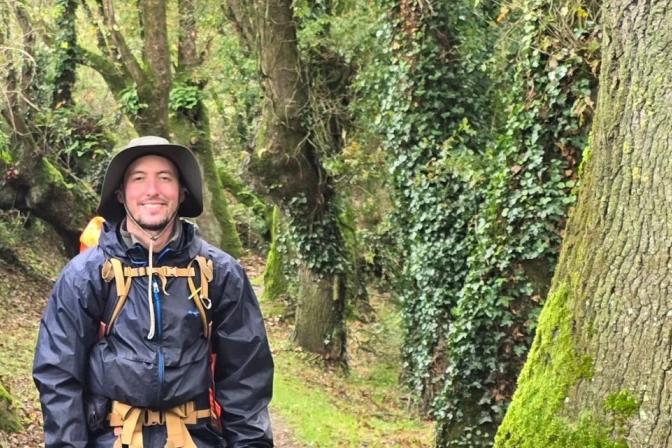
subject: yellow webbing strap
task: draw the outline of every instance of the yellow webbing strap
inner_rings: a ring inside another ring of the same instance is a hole
[[[153,267],[153,274],[162,275],[166,277],[189,277],[195,275],[194,268],[180,268],[169,266],[162,266],[160,267]],[[148,275],[148,271],[147,267],[143,267],[133,268],[125,266],[123,270],[123,275],[126,277],[140,277]]]
[[[122,265],[119,259],[110,259],[103,265],[102,274],[103,279],[108,282],[112,280],[112,276],[115,280],[118,298],[112,315],[108,323],[106,323],[106,334],[109,334],[115,321],[123,307],[130,290],[131,278],[125,278],[123,274]]]
[[[198,419],[210,417],[210,410],[195,410],[194,402],[189,402],[166,411],[153,411],[134,407],[117,401],[112,401],[112,409],[109,418],[110,426],[122,428],[113,448],[120,448],[126,444],[130,448],[143,448],[142,426],[161,425],[166,425],[167,439],[165,448],[197,448],[190,435],[186,426],[188,424],[196,424]]]
[[[209,339],[210,328],[207,319],[206,309],[210,309],[211,305],[211,302],[208,295],[209,291],[208,286],[209,282],[213,279],[213,264],[211,260],[207,260],[201,256],[197,256],[188,264],[188,269],[190,269],[194,261],[197,261],[199,266],[201,281],[201,286],[197,289],[193,281],[192,277],[188,277],[188,284],[191,292],[190,299],[193,298],[194,302],[200,313],[203,324],[205,337]]]
[[[155,275],[160,278],[162,286],[163,293],[169,295],[166,290],[167,282],[167,277],[191,277],[195,275],[194,269],[189,267],[185,268],[179,268],[171,266],[162,266],[160,267],[152,267],[151,271],[153,275]],[[148,275],[149,271],[149,267],[130,268],[132,267],[125,266],[123,272],[125,277],[143,277]]]
[[[189,299],[193,298],[202,320],[204,328],[204,335],[207,339],[210,333],[207,318],[206,309],[210,309],[211,305],[208,284],[213,278],[214,273],[212,260],[208,260],[202,256],[196,256],[185,269],[170,266],[152,267],[150,271],[161,279],[163,292],[168,295],[166,291],[167,277],[186,277],[191,294]],[[146,267],[140,267],[134,268],[122,265],[119,259],[110,259],[103,264],[102,273],[103,279],[109,283],[114,277],[116,283],[118,299],[109,322],[105,324],[105,334],[108,335],[111,331],[113,325],[123,307],[128,295],[133,277],[142,277],[148,275],[150,268]],[[201,286],[197,289],[193,280],[196,271],[192,265],[195,260],[199,266]]]

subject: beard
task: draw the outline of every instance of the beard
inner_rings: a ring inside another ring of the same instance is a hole
[[[171,221],[171,217],[166,217],[157,223],[147,223],[140,219],[134,219],[141,228],[146,231],[155,232],[163,230]]]

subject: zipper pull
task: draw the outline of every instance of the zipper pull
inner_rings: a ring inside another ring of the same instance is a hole
[[[155,279],[153,282],[153,291],[155,294],[159,293],[159,290],[158,283]]]

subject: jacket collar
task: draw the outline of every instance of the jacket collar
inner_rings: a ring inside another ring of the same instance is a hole
[[[195,224],[181,218],[175,223],[182,226],[178,232],[182,234],[175,246],[171,244],[164,249],[159,256],[155,256],[154,263],[158,265],[178,265],[189,261],[201,253],[204,242],[201,237]],[[117,258],[129,265],[145,265],[148,260],[148,250],[139,244],[134,244],[131,248],[127,247],[122,236],[121,223],[111,223],[105,222],[99,241],[99,245],[107,258]]]

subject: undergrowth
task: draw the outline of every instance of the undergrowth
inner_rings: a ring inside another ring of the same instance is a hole
[[[306,446],[327,447],[424,447],[432,445],[433,424],[422,420],[410,404],[410,397],[399,385],[402,336],[399,309],[388,299],[374,295],[370,299],[376,314],[370,323],[355,321],[348,324],[350,374],[345,376],[329,371],[318,358],[295,347],[289,341],[290,326],[284,321],[280,307],[274,303],[262,303],[276,364],[275,390],[272,407],[291,427],[298,442]]]

